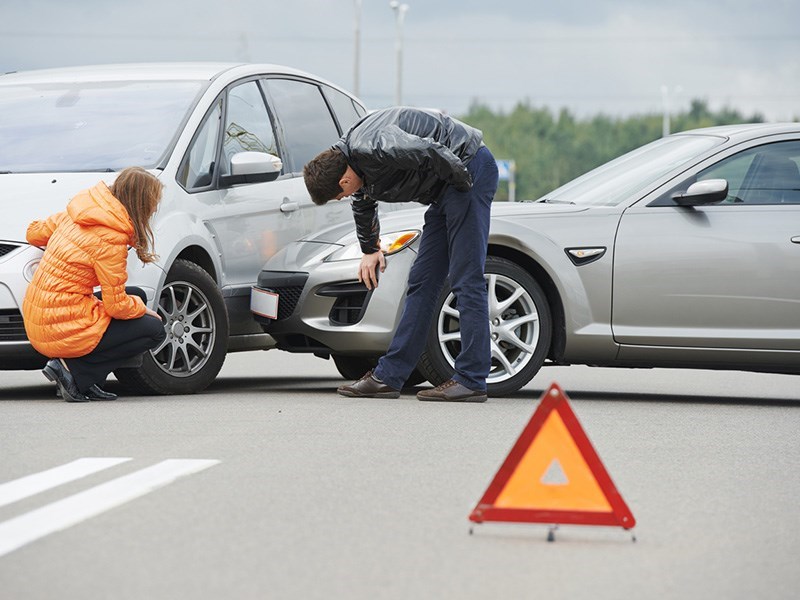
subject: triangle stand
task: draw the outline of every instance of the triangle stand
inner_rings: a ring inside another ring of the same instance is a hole
[[[550,525],[547,541],[555,541],[555,530],[562,524],[577,525],[617,526],[631,530],[637,522],[617,489],[573,411],[565,394],[554,382],[543,395],[537,408],[469,518],[473,523],[494,522],[538,523]],[[551,476],[555,469],[559,477]]]

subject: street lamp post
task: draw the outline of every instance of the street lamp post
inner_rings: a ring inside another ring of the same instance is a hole
[[[671,111],[670,96],[676,96],[682,91],[682,87],[679,85],[674,87],[671,92],[666,85],[662,85],[661,89],[663,109],[662,122],[662,137],[669,136],[671,127],[670,116]]]
[[[353,93],[357,96],[361,95],[359,87],[360,81],[360,26],[361,18],[362,0],[354,0],[355,6],[354,40],[354,74]]]
[[[403,48],[402,33],[405,14],[410,6],[406,4],[402,4],[396,0],[392,0],[389,4],[390,8],[395,12],[397,30],[396,35],[396,82],[395,105],[402,105],[402,58]]]

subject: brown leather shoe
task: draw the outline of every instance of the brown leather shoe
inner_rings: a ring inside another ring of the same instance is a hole
[[[484,402],[488,399],[486,392],[473,391],[452,379],[430,390],[424,390],[417,393],[417,399],[424,401],[464,402]]]
[[[400,391],[392,388],[376,380],[372,375],[371,369],[359,380],[351,384],[339,387],[337,391],[340,395],[350,397],[391,398],[399,398]]]

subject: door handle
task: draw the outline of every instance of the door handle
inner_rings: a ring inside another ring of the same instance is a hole
[[[295,211],[299,208],[299,204],[297,202],[285,201],[280,205],[280,211],[284,213],[290,213]]]
[[[795,236],[791,238],[791,242],[793,243],[800,244],[800,236]]]

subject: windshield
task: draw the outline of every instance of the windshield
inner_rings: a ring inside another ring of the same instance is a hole
[[[0,172],[47,172],[114,171],[133,165],[149,168],[158,166],[176,135],[178,128],[206,83],[199,81],[113,81],[108,82],[20,85],[0,85]]]
[[[683,165],[724,141],[724,137],[686,135],[662,138],[615,159],[577,178],[537,200],[559,203],[568,203],[586,206],[615,206],[638,192],[646,192],[645,188],[674,169]]]

